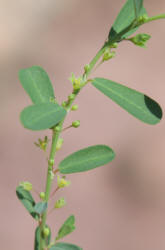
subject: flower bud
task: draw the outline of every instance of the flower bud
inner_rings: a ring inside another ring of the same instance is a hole
[[[40,195],[39,195],[42,200],[46,199],[45,198],[45,193],[43,192],[41,192]]]
[[[58,199],[55,203],[54,208],[61,208],[66,205],[66,202],[64,198],[62,198]]]
[[[89,71],[90,67],[89,63],[88,65],[87,63],[84,67],[85,74],[86,73]]]
[[[72,111],[76,111],[78,108],[78,104],[77,106],[76,104],[72,106],[71,109]]]
[[[80,126],[80,122],[81,121],[77,120],[73,122],[72,123],[72,127],[78,128]]]
[[[104,61],[108,61],[108,60],[113,58],[114,56],[115,58],[115,51],[112,51],[112,52],[108,49],[107,49],[104,54],[103,57],[102,61],[103,60]]]
[[[43,231],[43,234],[46,239],[49,235],[50,233],[50,231],[48,227],[47,227],[45,227]]]
[[[129,40],[136,45],[141,47],[146,48],[146,45],[147,41],[152,37],[150,35],[146,34],[142,34],[144,33],[140,34],[137,34],[137,35],[133,37],[128,39]]]
[[[20,184],[19,185],[23,187],[26,191],[31,191],[32,189],[32,184],[30,182],[24,181],[26,182],[20,182]]]
[[[116,42],[110,45],[112,46],[109,47],[113,48],[117,48],[118,47],[118,43]]]
[[[72,94],[68,96],[68,100],[72,101],[73,99],[74,101],[75,95],[76,94]]]
[[[55,129],[56,132],[59,132],[61,130],[60,126],[56,126]]]

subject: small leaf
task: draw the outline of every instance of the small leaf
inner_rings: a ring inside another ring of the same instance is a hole
[[[136,5],[135,4],[134,0],[127,0],[127,1],[122,8],[117,17],[113,25],[110,30],[108,37],[108,42],[112,43],[113,42],[118,41],[129,36],[133,33],[139,28],[133,28],[133,22],[136,20],[135,7],[139,17],[139,15],[142,15],[147,13],[144,7],[139,4],[137,2],[138,0],[136,0]],[[141,0],[138,1],[142,2],[141,1]]]
[[[32,67],[25,69],[20,70],[19,74],[19,78],[21,83],[23,87],[30,97],[33,103],[36,104],[45,102],[49,102],[51,99],[55,99],[54,92],[52,85],[48,76],[46,72],[41,67],[37,66],[32,66]]]
[[[75,222],[75,217],[72,215],[69,217],[68,218],[61,227],[58,232],[58,236],[57,234],[56,240],[57,240],[61,239],[75,230],[75,224],[74,226]]]
[[[60,162],[59,167],[59,171],[63,174],[67,174],[79,172],[87,171],[106,164],[110,162],[114,159],[115,155],[115,154],[112,149],[107,146],[103,145],[98,145],[94,146],[91,146],[73,153]]]
[[[16,189],[16,193],[18,198],[24,206],[34,219],[38,220],[39,218],[38,212],[37,214],[34,208],[35,206],[35,202],[30,192],[26,190],[21,186],[18,186]]]
[[[34,250],[40,250],[40,228],[38,225],[35,231],[35,235],[34,246]],[[46,243],[46,245],[49,245],[50,244],[51,236],[51,232],[50,228],[51,227],[45,226],[49,228],[49,232],[50,232],[49,236],[45,239]]]
[[[53,246],[49,249],[51,250],[84,250],[78,246],[68,243],[60,242],[57,243]]]
[[[158,103],[149,97],[137,91],[120,84],[106,79],[100,78],[96,78],[92,81],[92,85],[102,92],[104,94],[115,102],[132,115],[142,121],[149,124],[155,124],[159,122],[162,117],[162,112],[161,108]]]
[[[20,119],[24,127],[33,130],[42,130],[47,129],[52,127],[58,123],[64,118],[66,114],[66,110],[62,107],[57,104],[49,103],[41,103],[43,104],[38,104],[32,105],[27,107],[21,112]]]
[[[35,210],[38,214],[42,214],[47,208],[47,202],[40,202],[36,204],[35,204],[34,208]]]

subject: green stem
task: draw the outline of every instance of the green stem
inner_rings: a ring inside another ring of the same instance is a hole
[[[52,142],[50,154],[48,162],[48,167],[47,176],[45,192],[45,201],[48,202],[49,200],[51,188],[52,180],[53,179],[52,177],[53,171],[52,173],[54,163],[54,159],[56,154],[56,147],[60,133],[62,129],[62,124],[63,126],[64,118],[59,124],[58,126],[60,127],[60,131],[56,132],[53,128]],[[46,225],[47,211],[47,209],[43,214],[41,219],[40,232],[41,232],[40,237],[40,250],[44,250],[45,244],[45,240],[43,236],[43,231]]]
[[[48,164],[47,176],[45,192],[45,202],[48,202],[50,197],[51,188],[52,182],[52,172],[54,163],[54,159],[56,154],[56,147],[61,131],[62,133],[62,128],[66,115],[63,120],[58,124],[58,127],[61,129],[57,132],[55,131],[55,127],[52,129],[53,133],[52,138],[52,142],[50,154]],[[41,219],[40,230],[40,250],[44,250],[46,245],[45,242],[44,236],[43,235],[43,231],[46,225],[47,213],[47,209],[43,214]],[[105,44],[98,52],[94,58],[92,60],[89,65],[90,66],[88,72],[86,72],[84,73],[83,77],[87,79],[87,78],[98,61],[103,54],[106,48]],[[69,113],[72,104],[77,96],[81,89],[77,90],[72,92],[75,94],[75,97],[67,103],[67,104],[65,108]]]
[[[159,14],[161,15],[152,16],[154,17],[150,17],[144,22],[147,23],[155,20],[164,19],[165,19],[165,14]]]

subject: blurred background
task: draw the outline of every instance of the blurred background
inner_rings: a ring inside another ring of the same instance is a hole
[[[45,155],[34,145],[34,141],[45,135],[51,135],[49,131],[41,132],[34,132],[24,129],[19,120],[19,112],[31,102],[18,81],[18,71],[22,68],[38,65],[42,66],[48,73],[53,84],[57,98],[61,103],[71,91],[71,85],[68,79],[72,71],[78,76],[83,73],[83,66],[89,62],[101,47],[118,12],[125,1],[121,0],[48,0],[27,1],[23,0],[12,1],[8,0],[0,0],[0,28],[1,32],[0,45],[0,105],[1,109],[0,152],[0,163],[1,167],[0,184],[1,209],[0,218],[0,241],[1,249],[10,250],[28,250],[33,249],[33,240],[36,224],[17,199],[15,193],[16,187],[20,181],[30,181],[36,190],[44,191],[47,164]],[[67,201],[67,206],[49,215],[49,223],[53,228],[53,236],[67,217],[75,213],[77,229],[74,233],[66,237],[65,241],[74,243],[80,246],[85,250],[164,250],[165,246],[165,139],[165,119],[155,126],[144,124],[137,120],[101,94],[89,84],[83,89],[76,102],[79,106],[79,111],[71,113],[64,125],[68,126],[75,119],[81,119],[81,126],[77,129],[71,129],[63,133],[64,141],[64,148],[58,153],[56,163],[72,152],[84,147],[96,144],[106,144],[113,148],[116,153],[116,159],[110,164],[92,171],[67,176],[72,181],[72,185],[65,190],[61,190],[51,202],[50,207],[54,204],[55,200],[60,197],[65,197]],[[152,38],[148,43],[148,48],[144,49],[135,46],[130,43],[124,42],[119,45],[116,58],[102,65],[92,76],[105,77],[143,92],[159,102],[165,111],[165,79],[164,75],[165,41],[165,19],[144,25],[139,31],[151,34]],[[165,12],[165,0],[144,0],[149,15],[154,15]]]

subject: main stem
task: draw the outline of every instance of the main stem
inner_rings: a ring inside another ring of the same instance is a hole
[[[58,125],[58,127],[61,129],[57,132],[56,133],[55,127],[51,130],[53,131],[51,148],[48,163],[47,178],[46,182],[45,195],[45,202],[48,202],[49,200],[52,182],[53,178],[52,179],[54,161],[56,153],[56,148],[59,136],[60,136],[62,129],[64,121],[66,117],[64,117],[64,118]],[[40,231],[40,250],[45,250],[46,245],[45,240],[43,233],[45,226],[46,228],[47,211],[47,209],[43,214],[41,218]],[[98,52],[91,62],[90,62],[88,71],[84,73],[82,77],[85,79],[89,76],[92,70],[100,58],[103,54],[106,48],[105,44]],[[70,110],[71,106],[81,89],[75,92],[73,89],[73,92],[75,95],[74,99],[69,102],[68,103],[66,107],[65,107],[68,113]]]

